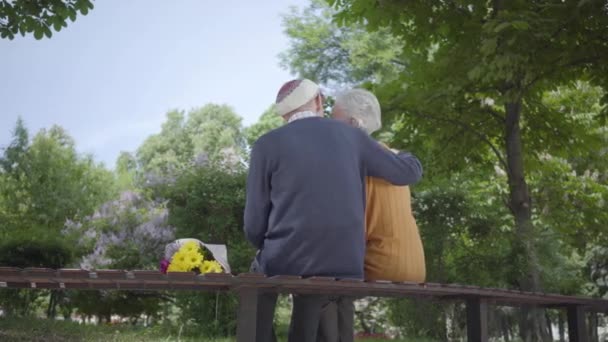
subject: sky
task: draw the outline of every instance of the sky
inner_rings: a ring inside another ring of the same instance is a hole
[[[293,76],[279,66],[278,54],[288,48],[288,39],[283,33],[281,14],[287,12],[290,6],[307,6],[308,0],[221,1],[199,0],[164,1],[154,0],[94,1],[95,9],[75,21],[49,39],[38,41],[31,37],[17,36],[14,40],[0,39],[0,148],[8,145],[15,122],[20,115],[32,135],[40,129],[60,124],[74,138],[79,152],[93,155],[96,160],[112,168],[120,151],[134,151],[150,135],[158,132],[167,112],[172,109],[187,110],[210,103],[229,104],[242,117],[244,125],[251,125],[271,105],[280,86]]]

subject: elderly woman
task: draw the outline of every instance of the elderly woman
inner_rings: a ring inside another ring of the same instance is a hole
[[[412,213],[409,186],[395,186],[381,179],[368,177],[366,181],[366,210],[365,214],[366,228],[365,280],[378,280],[424,282],[426,275],[424,252],[418,228]],[[359,128],[370,134],[381,128],[381,112],[378,100],[372,93],[361,89],[354,89],[341,94],[336,98],[331,117]],[[318,341],[348,341],[353,329],[352,323],[354,310],[352,300],[343,300],[326,309],[320,325]]]

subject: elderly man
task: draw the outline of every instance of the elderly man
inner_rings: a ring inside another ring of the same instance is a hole
[[[244,227],[247,238],[259,251],[256,257],[259,271],[269,275],[327,276],[331,277],[362,279],[364,272],[365,234],[365,176],[378,177],[397,185],[415,184],[422,176],[422,168],[417,158],[408,153],[393,153],[381,146],[362,131],[338,121],[323,118],[323,98],[318,85],[311,81],[303,79],[288,82],[279,91],[276,102],[278,112],[288,124],[266,134],[257,140],[252,148],[247,182]],[[289,341],[315,341],[322,311],[333,298],[320,295],[296,295],[294,301],[289,337]],[[257,342],[273,340],[272,325],[276,295],[264,294],[258,298]]]
[[[366,237],[365,280],[379,280],[423,282],[426,275],[424,251],[417,225],[412,213],[409,187],[393,185],[382,179],[367,177],[366,182]],[[361,89],[354,89],[341,94],[336,97],[332,113],[333,118],[340,120],[371,134],[381,127],[381,112],[378,100],[372,93]],[[344,299],[332,304],[324,311],[319,332],[319,341],[336,341],[343,340],[343,336],[352,334],[353,327],[351,321],[354,311],[352,300]]]

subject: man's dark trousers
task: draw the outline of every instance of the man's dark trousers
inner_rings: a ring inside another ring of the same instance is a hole
[[[290,342],[316,342],[317,340],[321,317],[326,316],[325,310],[330,309],[333,303],[341,299],[333,296],[323,295],[293,295],[293,307],[288,340]],[[273,322],[278,295],[275,293],[259,293],[258,300],[256,330],[256,342],[277,342]],[[251,272],[261,273],[255,259],[251,266]],[[350,332],[352,337],[352,314],[351,316]],[[343,340],[349,342],[353,340]]]
[[[317,339],[317,342],[354,342],[354,299],[347,297],[338,297],[329,304],[326,310],[323,311],[320,321]]]

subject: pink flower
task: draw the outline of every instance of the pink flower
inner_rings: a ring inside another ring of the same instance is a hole
[[[166,260],[167,259],[162,259],[160,262],[160,271],[163,273],[167,273],[167,270],[170,264],[170,261]]]

